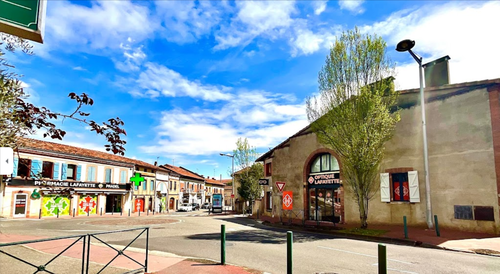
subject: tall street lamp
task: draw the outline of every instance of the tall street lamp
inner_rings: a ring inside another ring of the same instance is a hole
[[[232,195],[231,199],[232,203],[232,211],[236,210],[235,209],[234,199],[233,196],[235,192],[234,177],[234,155],[228,154],[226,154],[220,153],[221,156],[226,156],[231,158],[232,160]]]
[[[423,58],[417,55],[411,50],[415,45],[415,40],[406,39],[401,41],[397,45],[396,50],[400,52],[408,51],[411,55],[416,61],[419,65],[420,89],[420,95],[422,118],[423,141],[424,149],[424,161],[425,177],[426,199],[426,216],[428,228],[431,229],[433,228],[432,212],[431,202],[430,187],[429,175],[428,154],[428,150],[426,128],[425,101],[424,96],[424,92],[423,71],[422,62]]]

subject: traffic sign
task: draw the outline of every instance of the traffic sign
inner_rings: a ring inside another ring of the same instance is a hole
[[[293,192],[291,191],[284,191],[283,194],[283,198],[282,202],[283,210],[292,210],[293,208]]]
[[[234,198],[236,196],[233,194],[231,194],[231,198]]]
[[[43,44],[43,37],[47,0],[0,0],[0,32],[4,32],[16,36],[38,42]]]
[[[283,190],[285,186],[286,183],[284,182],[276,182],[276,185],[279,191],[279,192],[283,192]]]

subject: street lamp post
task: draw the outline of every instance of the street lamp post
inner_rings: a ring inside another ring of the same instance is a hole
[[[423,144],[424,148],[424,166],[425,178],[426,200],[426,217],[428,228],[433,229],[432,211],[430,189],[429,173],[428,156],[428,149],[426,129],[426,120],[425,107],[424,90],[423,71],[422,62],[423,58],[418,56],[411,50],[415,46],[415,41],[407,39],[400,41],[397,45],[396,50],[400,52],[408,51],[411,55],[416,61],[419,65],[420,89],[420,95],[422,118]]]
[[[235,205],[233,196],[235,192],[234,177],[234,155],[220,153],[221,156],[226,156],[231,158],[232,160],[232,195],[231,199],[232,203],[232,211],[236,210],[235,209]]]

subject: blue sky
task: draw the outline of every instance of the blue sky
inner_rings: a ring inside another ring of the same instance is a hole
[[[317,92],[317,76],[330,46],[340,32],[358,26],[363,32],[380,34],[387,42],[389,55],[397,64],[396,80],[399,89],[418,87],[418,67],[409,54],[394,51],[397,41],[408,38],[416,40],[415,52],[423,56],[425,63],[449,54],[451,83],[500,78],[498,46],[500,42],[498,16],[500,12],[500,2],[434,1],[158,1],[48,1],[44,45],[34,43],[35,56],[28,56],[20,52],[8,56],[20,73],[33,102],[59,112],[69,113],[74,107],[66,95],[71,92],[89,94],[95,101],[94,106],[87,108],[93,120],[100,121],[117,116],[124,120],[127,133],[126,156],[153,163],[159,156],[159,162],[182,166],[204,175],[227,178],[231,163],[230,158],[218,156],[220,152],[231,153],[238,137],[245,137],[261,152],[265,152],[308,124],[305,111],[305,98]],[[105,139],[86,130],[81,124],[67,120],[59,125],[69,133],[62,143],[104,151]],[[41,139],[42,132],[33,137]]]

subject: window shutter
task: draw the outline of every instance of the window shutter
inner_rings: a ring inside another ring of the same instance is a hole
[[[96,169],[95,167],[91,167],[91,174],[92,182],[96,182]]]
[[[420,202],[419,187],[418,176],[418,172],[416,171],[409,171],[408,174],[409,185],[410,195],[410,202]]]
[[[76,174],[76,178],[75,178],[77,181],[81,181],[81,165],[78,165],[77,167]]]
[[[53,170],[53,179],[58,180],[59,178],[59,163],[54,163]],[[62,178],[61,179],[62,181]]]
[[[32,160],[31,165],[31,178],[36,178],[36,177],[41,171],[42,161],[36,160]]]
[[[155,191],[154,190],[155,181],[153,179],[150,184],[151,191]]]
[[[106,169],[105,182],[107,183],[111,182],[111,169]]]
[[[13,166],[13,170],[12,177],[16,177],[18,172],[18,163],[19,159],[18,158],[14,158]]]
[[[61,180],[66,180],[67,178],[67,165],[66,163],[62,163],[61,178]]]
[[[389,174],[390,173],[381,173],[380,176],[380,186],[381,202],[390,202],[390,197],[391,197],[390,193]]]
[[[126,182],[126,171],[122,170],[121,173],[120,183],[123,184],[127,183]]]

